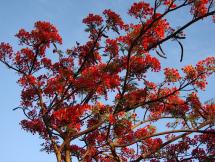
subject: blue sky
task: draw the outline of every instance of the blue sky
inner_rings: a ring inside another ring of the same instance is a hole
[[[97,0],[28,0],[0,0],[0,41],[10,42],[17,50],[17,40],[14,36],[20,28],[31,30],[35,21],[41,20],[45,21],[49,21],[55,25],[58,29],[63,38],[63,48],[68,48],[73,46],[75,41],[84,42],[88,36],[83,32],[84,26],[82,23],[82,19],[90,12],[101,13],[105,8],[110,8],[120,13],[125,19],[127,10],[133,1],[117,0],[105,0],[101,1]],[[7,69],[0,65],[0,99],[1,103],[0,112],[0,132],[1,145],[0,149],[1,157],[1,162],[39,162],[51,162],[55,161],[55,157],[39,151],[41,141],[38,137],[27,133],[20,129],[19,122],[23,117],[22,112],[16,111],[12,111],[13,108],[19,105],[20,93],[20,88],[16,83],[17,78],[14,72]],[[168,60],[162,60],[164,67],[167,66],[180,67],[187,64],[194,63],[208,56],[215,56],[215,39],[213,35],[215,32],[215,26],[210,19],[206,21],[197,23],[186,31],[187,35],[187,39],[184,41],[185,49],[185,55],[183,63],[179,63],[180,55],[178,46],[173,43],[167,48]],[[214,76],[209,79],[209,85],[205,92],[201,93],[202,100],[204,101],[215,97],[214,90],[215,77]],[[186,12],[185,14],[183,10],[175,15],[168,18],[175,25],[185,21],[188,17]],[[158,74],[153,74],[152,78],[159,81],[160,79]]]

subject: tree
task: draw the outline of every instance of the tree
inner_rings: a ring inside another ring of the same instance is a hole
[[[183,67],[181,71],[171,67],[162,69],[159,60],[153,55],[157,54],[161,58],[167,58],[162,45],[171,41],[178,43],[181,49],[181,62],[184,54],[183,45],[180,40],[185,38],[184,30],[196,22],[215,14],[213,8],[214,0],[156,0],[151,5],[142,1],[133,4],[127,13],[134,19],[134,23],[125,23],[118,14],[110,10],[104,10],[103,15],[89,14],[83,21],[89,34],[89,41],[82,45],[77,42],[75,46],[63,52],[58,46],[62,44],[62,40],[56,28],[50,23],[40,21],[36,22],[33,30],[29,32],[24,29],[19,30],[16,36],[19,40],[21,50],[14,52],[10,44],[6,43],[0,43],[0,61],[9,68],[16,71],[19,76],[18,82],[22,88],[20,107],[15,108],[22,110],[26,118],[21,121],[22,128],[33,134],[39,134],[44,140],[42,150],[55,153],[57,162],[71,162],[73,157],[81,161],[147,161],[156,162],[160,160],[175,161],[189,161],[193,160],[206,161],[213,161],[215,152],[214,124],[215,106],[214,102],[201,103],[197,93],[206,87],[206,79],[215,72],[215,57],[209,57],[199,62],[194,66],[190,65]],[[165,17],[185,7],[190,7],[191,19],[177,28],[171,27]],[[154,83],[147,78],[148,73],[163,72],[165,77],[161,83]],[[159,128],[161,122],[165,124],[165,129],[161,130]],[[49,56],[52,50],[53,55]]]

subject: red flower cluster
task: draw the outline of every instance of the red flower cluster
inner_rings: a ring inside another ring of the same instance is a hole
[[[146,100],[147,93],[147,89],[143,88],[145,89],[140,89],[131,91],[127,94],[124,96],[125,100],[125,106],[131,106],[137,104],[140,100],[144,100],[142,101]]]
[[[153,13],[153,8],[151,8],[149,3],[146,3],[142,1],[140,2],[134,3],[131,7],[128,12],[129,14],[130,15],[136,17],[134,18],[146,19],[149,14],[150,17]]]
[[[83,23],[87,24],[88,25],[97,25],[98,26],[102,24],[103,20],[101,16],[92,14],[90,14],[85,18],[83,19]]]
[[[108,10],[104,10],[103,13],[104,14],[106,18],[106,22],[110,27],[111,28],[116,31],[118,32],[118,28],[117,30],[118,26],[120,29],[124,29],[125,27],[125,25],[123,21],[120,16],[113,11],[109,9]]]
[[[207,8],[208,10],[207,6],[209,2],[209,0],[195,0],[191,9],[191,13],[196,17],[199,17],[205,15],[207,12]]]
[[[156,57],[153,57],[148,54],[145,56],[145,60],[146,66],[151,66],[149,67],[153,70],[152,71],[156,72],[160,71],[161,67],[160,62]]]
[[[97,50],[98,46],[99,48],[99,43],[96,43],[95,45],[94,41],[87,41],[85,45],[79,46],[75,48],[74,47],[73,54],[74,52],[77,56],[78,54],[79,59],[79,63],[80,65],[85,61],[83,60],[87,59],[86,66],[92,65],[96,64],[97,61],[101,62],[101,57],[98,51]]]
[[[35,89],[31,87],[32,88],[29,88],[22,90],[21,96],[22,102],[21,100],[21,105],[25,107],[33,107],[33,103],[32,103],[37,97],[36,91]]]
[[[129,47],[136,37],[140,37],[139,41],[138,39],[138,44],[142,46],[142,51],[148,52],[149,49],[160,40],[164,38],[165,37],[165,33],[169,30],[170,27],[168,22],[164,19],[160,19],[155,23],[154,23],[153,27],[150,27],[150,25],[153,21],[153,18],[149,19],[143,24],[145,25],[139,24],[132,25],[134,24],[132,24],[128,27],[130,28],[130,32],[126,33],[128,34],[124,36],[120,36],[118,39],[119,42],[121,42]],[[156,17],[159,17],[160,15],[161,14],[156,14]],[[139,51],[141,48],[138,48]],[[136,50],[135,48],[132,50]]]
[[[177,69],[173,68],[165,68],[164,71],[165,76],[167,81],[170,82],[176,82],[181,79],[181,77]]]
[[[203,107],[204,111],[208,114],[206,115],[210,117],[209,118],[213,119],[211,120],[215,119],[215,115],[214,117],[215,111],[215,104],[207,104]]]
[[[182,69],[186,75],[187,79],[191,79],[196,78],[198,74],[196,70],[192,65],[187,65],[189,66],[186,66],[183,68]]]
[[[5,43],[0,43],[0,60],[8,58],[10,59],[13,53],[13,50],[11,46],[9,45],[11,44]]]
[[[174,2],[173,0],[164,0],[163,3],[165,5],[171,8],[171,9],[177,7],[177,6]]]
[[[156,72],[160,71],[161,68],[159,60],[157,58],[150,56],[152,55],[146,54],[144,55],[146,56],[132,56],[130,60],[130,64],[131,72],[136,75],[139,76],[141,76],[146,73],[147,70],[151,68],[152,71]],[[124,63],[125,68],[127,65],[127,59],[125,59],[127,58],[123,59]]]
[[[86,105],[77,105],[65,108],[60,109],[54,112],[52,116],[53,118],[53,123],[54,127],[56,127],[68,125],[69,129],[75,129],[77,131],[81,130],[80,129],[80,125],[81,125],[80,121],[80,117],[82,116],[84,112],[90,110],[91,107],[89,105],[85,104]]]
[[[132,123],[128,120],[124,119],[120,120],[119,119],[116,123],[115,121],[114,128],[114,133],[117,135],[115,136],[121,137],[126,134],[130,132],[131,130]]]
[[[180,142],[176,144],[172,144],[166,147],[166,149],[169,151],[167,151],[170,157],[170,159],[174,157],[175,154],[179,154],[183,152],[186,152],[189,148],[189,144],[185,141],[180,141]]]
[[[52,63],[51,59],[45,57],[41,59],[41,63],[44,67],[48,69],[52,68]]]
[[[51,24],[47,22],[46,22],[39,21],[35,23],[35,31],[34,29],[31,33],[34,39],[39,39],[42,43],[43,41],[45,42],[54,43],[58,43],[62,44],[62,39],[60,35],[58,34],[58,30]]]
[[[149,139],[144,140],[143,145],[141,147],[142,152],[146,153],[150,151],[154,151],[158,149],[162,144],[162,140],[159,138],[154,138],[156,139],[151,138],[147,138]]]
[[[23,86],[26,87],[24,86],[30,85],[28,86],[37,85],[38,81],[37,83],[37,78],[35,76],[31,75],[27,75],[25,76],[19,79],[21,80],[17,81]]]
[[[22,120],[20,124],[21,124],[22,128],[26,130],[27,131],[29,131],[34,134],[37,133],[38,133],[44,137],[48,136],[47,135],[47,131],[46,133],[45,127],[43,121],[40,120],[42,119],[34,119],[30,120]]]
[[[79,88],[87,92],[94,91],[98,93],[99,94],[106,94],[108,90],[116,88],[120,83],[120,79],[118,74],[109,72],[105,69],[107,69],[106,64],[102,64],[98,65],[92,66],[82,72],[81,77],[75,81],[75,85]],[[92,79],[93,77],[93,81]]]
[[[15,36],[19,38],[20,42],[20,44],[24,44],[32,46],[36,49],[39,49],[39,55],[43,56],[45,53],[45,49],[50,46],[50,43],[58,43],[62,44],[62,39],[58,33],[58,31],[51,23],[39,21],[35,23],[35,30],[33,30],[30,32],[28,32],[23,29],[20,30],[17,35]]]
[[[184,116],[186,112],[187,113],[189,110],[189,108],[185,100],[184,100],[177,95],[169,97],[167,101],[166,102],[164,109],[164,112],[168,114],[170,114],[174,116]]]
[[[211,75],[215,70],[215,58],[213,57],[209,57],[197,63],[196,67],[194,67],[191,65],[186,66],[183,68],[182,69],[186,75],[186,77],[188,80],[192,80],[195,79],[195,82],[194,80],[193,84],[201,89],[205,89],[207,83],[206,80],[207,76]]]
[[[215,142],[214,135],[212,134],[199,134],[201,135],[196,135],[195,134],[194,139],[197,141],[201,143],[206,144],[206,149],[202,147],[198,147],[194,149],[193,148],[192,155],[192,156],[199,160],[200,161],[211,160],[212,159],[208,157],[213,157],[215,153],[214,146],[215,148]],[[210,131],[214,133],[215,131],[214,129],[207,129]]]
[[[16,53],[16,55],[14,59],[14,63],[19,70],[25,73],[26,73],[31,70],[34,71],[38,70],[40,63],[36,60],[35,59],[35,54],[32,49],[26,48],[24,48],[22,49]],[[34,64],[34,66],[32,67],[29,65]]]
[[[147,136],[156,132],[156,130],[154,129],[149,130],[149,127],[147,126],[143,128],[141,128],[136,131],[135,132],[134,134],[135,138],[140,138],[140,139]]]
[[[113,39],[107,39],[106,42],[105,52],[109,54],[111,58],[117,57],[119,54],[119,49],[118,45],[117,40]]]

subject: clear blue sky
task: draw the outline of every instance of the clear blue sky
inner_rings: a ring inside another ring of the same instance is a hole
[[[16,50],[17,46],[17,40],[14,36],[20,28],[32,29],[34,22],[40,20],[49,21],[55,25],[58,29],[63,38],[64,48],[68,47],[72,47],[75,41],[84,42],[88,36],[83,32],[84,28],[81,22],[83,18],[90,12],[101,13],[105,8],[110,8],[122,14],[125,19],[126,17],[126,12],[133,0],[128,1],[122,0],[104,0],[102,1],[96,0],[18,0],[0,0],[0,42],[4,41],[12,43]],[[55,157],[39,151],[41,141],[38,137],[27,133],[20,128],[19,122],[23,117],[22,112],[16,111],[12,111],[13,108],[19,105],[20,95],[20,89],[16,82],[17,78],[14,72],[7,70],[0,64],[0,99],[1,103],[0,110],[0,135],[1,143],[0,150],[1,162],[55,162]],[[168,60],[162,60],[164,67],[167,66],[179,67],[186,64],[195,63],[199,60],[209,56],[215,56],[215,37],[213,36],[215,32],[215,25],[209,20],[201,22],[186,30],[187,38],[184,42],[185,48],[185,55],[183,63],[179,63],[180,56],[178,47],[172,43],[170,47],[167,48]],[[209,85],[205,92],[201,94],[202,100],[205,101],[215,96],[214,89],[215,78],[214,76],[209,79]],[[177,15],[169,17],[170,21],[174,24],[180,23],[187,19],[187,14],[182,11],[177,13]],[[155,74],[150,77],[158,81],[160,80],[159,75]]]

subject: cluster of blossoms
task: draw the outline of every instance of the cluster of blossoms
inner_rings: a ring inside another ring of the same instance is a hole
[[[177,7],[177,6],[174,1],[175,0],[163,0],[163,4],[171,8],[172,9]]]
[[[80,121],[80,117],[86,112],[84,111],[90,110],[90,105],[84,104],[86,105],[77,105],[69,107],[63,108],[60,109],[54,112],[52,117],[53,119],[52,123],[54,128],[56,128],[67,125],[68,129],[75,129],[80,130],[81,125]]]
[[[39,21],[35,23],[35,30],[30,31],[32,32],[27,32],[26,30],[22,29],[16,34],[16,37],[20,40],[20,44],[23,45],[23,44],[31,46],[33,46],[35,50],[37,48],[39,52],[38,52],[40,56],[44,56],[45,54],[45,49],[49,47],[51,43],[57,43],[62,44],[62,39],[60,35],[59,36],[58,31],[51,23]]]
[[[164,71],[165,76],[167,81],[170,82],[177,82],[181,77],[177,69],[171,68],[165,68]]]
[[[152,69],[150,70],[156,72],[160,71],[161,68],[160,63],[157,58],[151,56],[151,55],[148,54],[144,56],[132,56],[130,60],[131,64],[130,64],[132,71],[131,69],[131,73],[132,73],[138,76],[143,75],[148,69]],[[126,58],[122,61],[124,61],[124,64],[122,65],[126,66]]]
[[[118,45],[117,40],[111,39],[107,39],[106,42],[105,52],[110,55],[111,58],[117,57],[119,53],[119,49]]]
[[[30,120],[22,120],[21,122],[22,128],[26,130],[31,132],[33,134],[39,133],[41,135],[45,138],[46,136],[47,138],[47,134],[43,134],[46,132],[45,129],[44,123],[39,119],[31,119],[33,120],[28,121]]]
[[[3,43],[3,41],[0,45],[0,58],[1,60],[5,60],[7,58],[11,58],[12,54],[13,54],[13,50],[9,43]]]
[[[195,15],[194,16],[198,17],[202,16],[206,14],[208,9],[207,6],[209,4],[209,0],[195,0],[193,5],[191,9],[191,13]]]
[[[120,29],[124,29],[126,27],[123,21],[119,15],[113,11],[109,9],[105,10],[104,10],[103,14],[104,14],[106,18],[106,22],[108,26],[106,27],[110,28],[109,27],[114,30],[117,31],[118,31],[118,26]]]
[[[101,95],[101,94],[105,94],[108,92],[106,92],[107,90],[116,88],[120,83],[120,79],[118,74],[116,73],[105,72],[106,66],[108,65],[102,64],[98,65],[92,66],[86,70],[83,70],[82,75],[79,79],[76,80],[74,84],[75,84],[78,89],[82,90],[87,92],[94,91]],[[93,81],[92,79],[93,77]]]
[[[150,17],[153,13],[153,8],[151,8],[149,3],[146,3],[142,1],[143,2],[134,3],[131,7],[129,11],[128,10],[129,15],[134,16],[136,18],[140,18],[147,19],[145,18],[149,15]]]
[[[197,63],[196,67],[194,67],[191,65],[186,66],[183,68],[182,69],[186,75],[186,78],[190,80],[195,80],[192,84],[202,89],[206,89],[205,88],[207,84],[206,78],[210,75],[215,71],[214,67],[215,63],[215,61],[214,57],[209,57],[204,60]]]
[[[87,24],[88,25],[94,25],[94,24],[98,26],[102,24],[103,20],[101,16],[92,14],[89,14],[88,17],[87,17],[83,19],[83,23]]]
[[[99,46],[99,45],[97,42],[96,44],[92,41],[88,41],[85,45],[81,46],[77,46],[79,47],[73,49],[74,54],[75,53],[78,53],[79,55],[79,64],[81,65],[84,61],[87,56],[88,60],[86,64],[94,64],[98,61],[101,61],[101,57],[98,51],[96,50],[95,49],[92,53],[90,52],[92,48],[98,48]],[[87,54],[90,53],[90,55]]]

